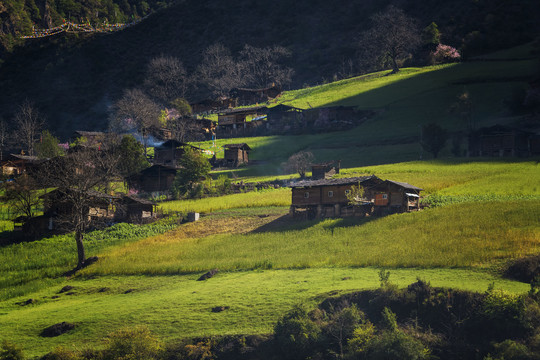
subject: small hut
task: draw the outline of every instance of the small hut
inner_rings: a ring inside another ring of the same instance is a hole
[[[237,144],[228,144],[224,145],[224,159],[227,166],[238,166],[242,164],[247,164],[249,161],[249,151],[252,149],[245,143],[241,143]]]
[[[368,189],[374,194],[374,201],[375,209],[379,211],[394,212],[405,212],[419,210],[420,206],[419,204],[421,188],[411,185],[407,183],[387,180]]]
[[[133,222],[137,222],[137,223],[149,221],[155,219],[157,214],[156,209],[157,205],[154,202],[132,196],[124,195],[119,202],[116,210],[115,217],[116,221]]]
[[[165,141],[163,144],[154,148],[154,156],[153,163],[158,164],[175,167],[185,152],[186,147],[190,147],[194,149],[200,149],[187,143],[185,143],[173,139]]]

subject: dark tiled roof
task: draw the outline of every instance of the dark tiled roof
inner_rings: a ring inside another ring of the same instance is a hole
[[[374,175],[369,175],[371,176],[367,176],[348,178],[327,179],[313,180],[305,180],[290,184],[289,186],[292,188],[307,187],[326,186],[341,185],[355,185],[363,182],[369,180],[376,180],[383,181]]]
[[[222,114],[235,114],[252,113],[260,111],[266,111],[268,108],[265,106],[257,106],[253,107],[239,108],[227,109],[220,112]]]
[[[421,191],[424,190],[420,188],[409,184],[407,183],[394,181],[390,180],[386,180],[386,182],[395,184],[406,189]]]
[[[156,205],[156,203],[149,200],[138,198],[131,195],[124,195],[123,198],[125,201],[126,199],[133,202],[142,204],[147,205]]]

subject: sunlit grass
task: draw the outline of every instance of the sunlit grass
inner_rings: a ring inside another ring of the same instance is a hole
[[[295,222],[291,227],[257,233],[227,235],[221,234],[207,236],[177,237],[174,231],[149,240],[128,245],[108,253],[102,262],[87,270],[87,274],[180,274],[201,271],[212,268],[227,270],[249,270],[261,268],[311,268],[332,266],[341,267],[383,266],[390,267],[445,267],[488,268],[506,260],[537,253],[540,249],[540,229],[537,222],[540,217],[540,200],[493,202],[456,204],[415,213],[400,214],[363,221],[344,219],[335,219],[318,222]],[[219,223],[208,220],[204,226],[221,227]]]
[[[291,190],[288,188],[273,190],[265,190],[236,194],[192,200],[181,200],[164,202],[160,204],[160,208],[165,212],[179,212],[183,213],[192,212],[197,212],[204,213],[226,209],[253,207],[278,206],[283,206],[290,205],[291,201]]]

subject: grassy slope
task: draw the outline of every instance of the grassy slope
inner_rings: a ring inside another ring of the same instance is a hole
[[[491,61],[474,61],[448,65],[402,69],[397,75],[384,72],[371,74],[315,87],[285,92],[274,104],[282,103],[303,108],[325,106],[343,105],[375,110],[378,115],[350,131],[311,135],[258,137],[235,139],[234,142],[247,142],[253,149],[250,157],[263,163],[237,170],[238,176],[256,176],[280,174],[280,164],[294,153],[303,150],[312,151],[319,162],[341,159],[343,168],[417,160],[421,157],[431,159],[431,154],[423,153],[418,141],[420,126],[434,121],[450,132],[465,133],[468,125],[456,115],[448,111],[459,95],[468,92],[472,101],[472,119],[476,127],[490,126],[496,124],[513,124],[521,119],[509,115],[505,104],[516,90],[527,88],[527,82],[538,73],[539,61],[528,54],[529,47],[521,47],[492,55]],[[232,140],[225,139],[216,141],[217,149],[209,142],[198,144],[207,149],[217,150],[218,158],[222,153],[222,146]],[[450,155],[450,144],[439,155],[444,158]],[[467,147],[463,136],[462,151]]]
[[[75,279],[56,278],[58,271],[48,275],[48,259],[55,258],[65,262],[64,269],[75,260],[72,239],[57,240],[59,246],[51,247],[35,243],[3,248],[0,257],[13,270],[10,274],[3,271],[4,290],[11,290],[10,299],[0,302],[0,321],[3,337],[21,344],[32,354],[41,354],[56,345],[79,346],[83,340],[91,345],[99,345],[101,338],[114,329],[127,325],[145,323],[165,339],[221,334],[269,332],[277,317],[298,302],[314,303],[330,293],[377,286],[377,270],[366,266],[401,267],[392,271],[392,281],[403,287],[419,276],[437,285],[484,291],[489,283],[494,281],[498,287],[517,292],[527,291],[528,285],[502,279],[492,272],[510,258],[538,252],[540,236],[537,220],[540,216],[540,200],[510,201],[467,202],[410,214],[395,215],[362,223],[346,220],[327,220],[319,222],[286,222],[280,217],[288,211],[282,203],[288,196],[288,190],[232,195],[233,201],[216,198],[190,202],[186,209],[205,211],[225,209],[204,217],[198,223],[183,225],[174,231],[137,241],[131,237],[102,247],[97,242],[89,248],[89,255],[100,255],[102,259]],[[375,173],[384,178],[396,178],[424,186],[430,192],[457,196],[471,193],[500,194],[502,189],[512,188],[517,178],[524,180],[515,186],[514,200],[525,195],[537,198],[540,189],[529,186],[526,179],[538,179],[540,167],[534,162],[482,162],[458,164],[441,162],[418,162],[351,169],[344,174]],[[79,326],[73,333],[50,339],[41,339],[38,334],[44,327],[62,321],[76,322]],[[223,269],[218,276],[204,283],[194,281],[200,273],[214,267]],[[65,284],[76,286],[75,295],[52,299]],[[46,278],[38,283],[24,275],[28,266]],[[245,208],[255,195],[260,195],[262,208]],[[231,306],[231,310],[218,314],[209,311],[214,306]],[[37,300],[36,304],[27,306],[15,305],[29,298]],[[15,297],[18,288],[27,295]],[[22,276],[22,286],[17,286],[17,278]],[[41,258],[31,262],[38,252]]]

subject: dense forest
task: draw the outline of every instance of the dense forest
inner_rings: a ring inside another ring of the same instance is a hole
[[[534,16],[540,12],[540,4],[533,0],[510,2],[502,0],[451,0],[443,2],[432,0],[420,3],[412,0],[356,1],[336,2],[299,0],[294,2],[279,0],[270,5],[250,0],[240,0],[231,2],[183,0],[169,5],[165,2],[134,0],[104,0],[84,1],[62,0],[7,0],[0,3],[0,36],[2,40],[0,63],[0,116],[10,122],[18,106],[26,99],[33,101],[47,117],[50,129],[63,129],[57,134],[63,137],[76,128],[88,130],[103,130],[107,124],[108,108],[121,97],[124,90],[142,84],[145,70],[152,59],[164,55],[180,59],[189,74],[194,73],[201,61],[205,49],[214,44],[222,44],[236,57],[246,45],[262,47],[281,46],[291,53],[283,65],[291,68],[294,74],[288,87],[297,88],[356,75],[367,71],[362,65],[362,49],[359,42],[361,33],[372,26],[371,16],[391,4],[401,9],[416,22],[419,29],[429,29],[435,23],[440,42],[457,48],[465,60],[491,51],[529,42],[537,37],[539,25]],[[64,33],[45,38],[21,40],[19,36],[31,33],[33,21],[41,29],[57,25],[67,18],[74,22],[124,21],[149,14],[155,10],[153,15],[125,30],[107,34]],[[406,61],[405,66],[426,65],[429,41],[424,40],[424,47]],[[191,101],[209,96],[203,89],[194,87],[185,96]]]

